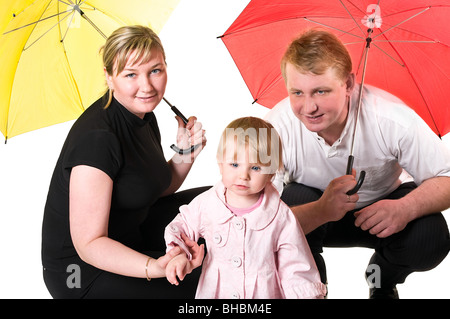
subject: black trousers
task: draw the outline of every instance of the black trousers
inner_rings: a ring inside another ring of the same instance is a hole
[[[70,288],[67,283],[69,279],[70,273],[44,270],[44,281],[53,298],[65,298],[108,299],[123,299],[127,298],[136,299],[169,299],[173,298],[182,299],[194,298],[198,281],[201,271],[201,267],[197,268],[181,282],[179,286],[173,286],[164,278],[153,279],[149,282],[144,278],[136,278],[123,276],[100,270],[85,263],[81,270],[81,288],[74,287]],[[168,223],[178,214],[180,206],[188,203],[199,194],[210,188],[209,186],[182,191],[160,199],[153,205],[146,220],[141,226],[141,233],[144,239],[139,250],[153,258],[157,258],[165,254],[166,247],[164,239],[164,230]]]
[[[449,251],[450,247],[449,231],[445,220],[441,213],[436,213],[422,217],[411,222],[401,231],[386,238],[381,239],[354,225],[355,218],[354,213],[358,210],[354,210],[347,213],[341,220],[324,224],[308,234],[306,236],[320,273],[322,282],[327,283],[326,269],[325,262],[321,254],[324,247],[364,247],[376,249],[368,264],[380,266],[381,287],[390,287],[403,282],[410,273],[417,271],[423,271],[433,269],[445,258]],[[292,183],[285,186],[281,199],[290,206],[303,204],[314,201],[320,198],[322,194],[320,190],[300,184]],[[413,183],[405,183],[384,199],[398,199],[406,195],[417,186]],[[373,269],[371,265],[366,271],[366,277],[373,273]]]

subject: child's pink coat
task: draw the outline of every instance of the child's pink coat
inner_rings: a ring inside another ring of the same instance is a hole
[[[266,186],[263,200],[260,206],[252,212],[241,217],[235,216],[225,205],[225,187],[220,181],[216,186],[195,198],[189,205],[183,205],[180,209],[180,214],[166,227],[165,238],[169,249],[177,244],[188,252],[179,232],[183,232],[196,242],[201,236],[206,240],[207,253],[202,266],[202,272],[197,289],[196,298],[322,298],[326,292],[326,287],[321,283],[319,274],[305,237],[295,217],[286,204],[281,201],[279,194],[271,184]]]

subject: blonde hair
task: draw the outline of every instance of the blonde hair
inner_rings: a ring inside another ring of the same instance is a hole
[[[324,74],[328,68],[334,68],[338,77],[342,80],[346,80],[352,71],[352,63],[350,55],[342,42],[333,34],[327,31],[316,29],[312,29],[303,33],[290,44],[281,61],[281,70],[283,78],[286,82],[286,64],[289,63],[296,67],[301,73],[312,73],[316,75]]]
[[[226,127],[221,136],[217,152],[217,159],[220,164],[228,160],[239,161],[248,153],[250,163],[257,163],[263,167],[268,168],[267,173],[272,174],[283,167],[282,158],[282,146],[280,137],[274,127],[269,123],[260,118],[252,117],[242,117],[233,121]],[[233,153],[227,152],[227,143],[234,142]]]
[[[121,27],[114,31],[107,39],[105,44],[100,51],[102,54],[103,64],[107,73],[110,75],[116,75],[123,71],[132,53],[135,53],[132,63],[133,64],[139,61],[146,64],[151,58],[151,51],[155,49],[159,50],[162,54],[165,62],[166,58],[164,49],[159,37],[154,31],[147,27],[138,25]],[[110,105],[112,98],[112,91],[110,88],[108,100],[105,107],[106,108]]]

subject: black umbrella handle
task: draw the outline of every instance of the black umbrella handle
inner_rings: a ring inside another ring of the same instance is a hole
[[[188,123],[188,120],[175,106],[171,105],[170,104],[171,109],[175,114],[181,118],[185,125],[186,124]]]
[[[201,144],[193,145],[187,149],[182,149],[178,147],[174,144],[173,144],[169,147],[177,153],[181,155],[184,155],[189,154],[195,151],[200,145]],[[185,125],[188,123],[188,119],[173,105],[168,102],[165,98],[163,98],[166,103],[170,106],[172,111],[178,116],[181,118]]]
[[[355,187],[347,192],[346,194],[350,196],[358,192],[364,181],[366,173],[365,171],[361,171],[358,181]],[[346,174],[349,175],[353,174],[352,173],[352,169],[354,160],[354,156],[352,155],[350,155],[348,159]]]

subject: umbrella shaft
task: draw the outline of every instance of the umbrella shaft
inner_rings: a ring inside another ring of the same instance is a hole
[[[371,35],[373,31],[372,29],[368,29],[368,35],[366,39],[366,43],[367,43],[364,49],[364,53],[363,60],[364,60],[361,80],[359,93],[358,98],[356,113],[356,118],[354,124],[353,133],[350,151],[350,156],[353,157],[354,149],[354,145],[356,134],[357,125],[359,120],[359,115],[362,102],[362,97],[365,78],[366,69],[367,65],[369,49],[370,49],[370,44],[372,40]],[[351,166],[350,168],[350,172],[351,172]],[[350,165],[350,161],[349,159],[349,163]],[[347,168],[347,172],[348,170],[349,168]],[[353,164],[353,159],[352,162]]]
[[[188,119],[173,105],[165,98],[163,96],[163,100],[170,106],[172,111],[181,118],[185,125],[186,124],[188,123]]]

